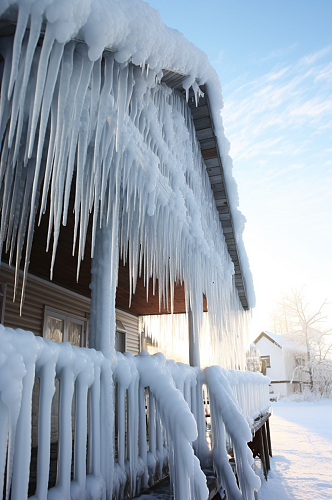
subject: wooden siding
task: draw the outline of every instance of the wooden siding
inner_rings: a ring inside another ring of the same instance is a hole
[[[126,351],[131,353],[135,355],[139,353],[140,349],[139,323],[138,317],[121,310],[116,309],[116,319],[122,322],[126,330]]]
[[[26,288],[24,305],[23,306],[22,316],[20,316],[20,296],[17,297],[13,303],[14,273],[8,266],[2,265],[0,269],[0,281],[7,283],[7,290],[4,325],[13,328],[21,328],[25,330],[31,331],[38,336],[43,336],[44,305],[45,305],[88,319],[90,311],[90,300],[87,298],[48,283],[46,281],[35,278],[29,275]],[[20,291],[22,280],[22,274],[20,274],[18,291]]]
[[[7,291],[4,320],[4,325],[14,329],[20,328],[26,330],[31,331],[38,336],[43,336],[44,306],[46,305],[77,316],[88,319],[90,314],[90,299],[31,275],[28,276],[25,298],[22,315],[19,314],[19,296],[13,303],[14,271],[3,263],[0,269],[0,282],[7,282]],[[127,351],[133,354],[138,354],[140,345],[138,327],[138,317],[123,311],[116,309],[116,318],[122,322],[126,330],[126,341]],[[20,273],[20,281],[19,285],[21,285],[22,277]]]

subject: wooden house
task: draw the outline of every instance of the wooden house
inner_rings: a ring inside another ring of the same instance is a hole
[[[183,394],[178,406],[187,401],[184,411],[197,428],[186,441],[203,463],[206,437],[202,385],[205,379],[199,372],[204,314],[209,316],[211,348],[218,364],[223,354],[226,368],[244,368],[247,312],[255,304],[251,278],[242,239],[242,217],[237,208],[237,193],[219,114],[221,103],[220,84],[206,57],[179,34],[166,28],[154,10],[142,1],[120,7],[111,1],[101,16],[99,2],[73,4],[72,9],[62,9],[59,0],[48,5],[41,3],[40,11],[19,1],[10,6],[0,3],[0,49],[1,67],[0,133],[1,226],[0,239],[2,262],[0,270],[3,337],[20,352],[19,336],[27,341],[35,355],[33,363],[25,352],[20,353],[32,383],[23,375],[21,400],[33,401],[32,444],[49,463],[50,448],[46,438],[50,432],[52,442],[64,443],[59,448],[57,483],[52,494],[74,499],[88,491],[91,499],[118,497],[138,491],[148,483],[147,469],[157,463],[161,474],[165,445],[160,423],[166,418],[153,374],[165,374],[152,363],[167,363],[158,356],[151,362],[144,351],[135,365],[129,354],[138,354],[143,347],[138,318],[151,315],[186,314],[188,329],[188,366],[182,379],[170,363],[167,369]],[[23,498],[29,483],[29,474],[20,482],[16,479],[24,468],[18,457],[19,441],[26,451],[26,463],[30,463],[29,436],[17,439],[15,450],[9,448],[7,479],[13,477],[12,499]],[[169,464],[177,499],[199,487],[192,482],[202,475],[198,460],[188,462],[180,480],[175,480],[175,469],[179,464],[168,450]],[[258,418],[266,401],[266,383],[256,376],[259,406],[241,403],[250,422]],[[47,498],[47,483],[42,458],[39,459],[36,499]],[[115,463],[112,451],[113,381],[117,389]],[[172,426],[168,426],[167,442],[175,457],[180,441]],[[257,483],[239,470],[241,488],[252,491]],[[43,392],[44,380],[61,389],[51,401]],[[64,344],[60,346],[24,336],[24,332],[12,334],[10,329],[28,330],[38,337]],[[139,409],[139,462],[137,452],[137,424],[131,408]],[[225,477],[223,489],[229,491],[237,485]],[[70,412],[75,382],[76,407],[83,410]],[[146,442],[146,410],[149,414],[149,451]],[[48,365],[40,353],[45,351],[55,365]],[[26,429],[23,415],[14,425]],[[69,437],[75,428],[74,453]],[[200,483],[200,498],[205,498],[205,486]],[[171,382],[173,398],[176,402],[175,382]],[[151,364],[150,379],[143,377]],[[183,485],[187,473],[193,479]],[[84,366],[90,366],[86,380]],[[218,383],[228,384],[224,376]],[[214,407],[220,409],[217,397]]]
[[[278,334],[267,332],[262,332],[254,341],[255,346],[260,350],[263,374],[268,376],[271,380],[272,389],[275,394],[284,397],[290,396],[295,392],[301,392],[302,388],[302,384],[296,372],[296,368],[304,365],[305,361],[306,351],[305,347],[296,342],[292,342],[286,337]]]

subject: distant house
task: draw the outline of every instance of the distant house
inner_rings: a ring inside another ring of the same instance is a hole
[[[258,348],[261,354],[262,372],[270,378],[274,393],[283,396],[289,396],[295,392],[302,390],[302,383],[296,379],[296,367],[304,364],[306,351],[305,347],[296,342],[290,341],[287,337],[277,334],[264,331],[253,341],[254,345]]]

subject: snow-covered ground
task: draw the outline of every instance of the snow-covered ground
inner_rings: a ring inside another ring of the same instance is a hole
[[[295,402],[286,399],[273,404],[273,415],[271,419],[271,432],[273,456],[267,482],[262,478],[262,486],[259,492],[259,500],[332,500],[332,399],[322,400],[314,402]]]

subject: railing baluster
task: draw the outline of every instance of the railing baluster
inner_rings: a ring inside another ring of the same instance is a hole
[[[145,390],[144,386],[141,382],[139,385],[139,454],[143,461],[147,468],[147,441],[146,422],[145,399]],[[143,480],[143,485],[147,487],[147,478],[145,474]]]
[[[8,407],[4,404],[0,397],[0,423],[1,421],[0,430],[0,491],[4,491],[4,482],[5,470],[7,451],[7,447],[9,424],[9,416]]]
[[[31,453],[31,407],[32,393],[35,375],[35,362],[37,353],[30,352],[29,346],[27,344],[27,354],[26,359],[24,359],[27,372],[22,381],[23,385],[21,405],[19,417],[17,423],[15,441],[15,446],[13,466],[13,475],[11,495],[11,500],[21,500],[27,496],[29,480],[29,468]]]
[[[117,387],[118,399],[117,397],[118,406],[117,410],[118,412],[118,462],[122,470],[125,471],[125,390],[122,386],[120,382],[118,382]]]
[[[72,457],[72,420],[71,415],[72,405],[72,401],[74,390],[74,375],[71,365],[62,368],[60,375],[59,373],[60,385],[59,420],[58,453],[58,462],[57,487],[61,490],[65,500],[70,500],[71,463]]]
[[[156,454],[156,425],[155,404],[155,399],[149,388],[149,450],[153,455],[155,458]]]
[[[158,467],[158,477],[160,478],[162,477],[163,461],[164,457],[163,438],[163,433],[160,415],[158,405],[156,405],[156,446],[158,454],[158,458],[159,462]]]
[[[87,432],[87,398],[88,386],[86,374],[81,372],[78,376],[76,382],[76,400],[75,423],[75,435],[74,458],[74,478],[78,483],[82,495],[84,494],[86,482],[86,454]]]
[[[100,476],[100,452],[101,454],[100,446],[100,378],[101,372],[100,365],[95,365],[94,370],[94,381],[90,388],[90,421],[89,444],[89,455],[90,457],[89,472],[98,477]]]
[[[52,401],[55,391],[55,359],[49,360],[42,366],[37,374],[40,378],[39,402],[38,425],[38,444],[37,467],[37,480],[36,495],[39,500],[46,500],[47,496],[49,476],[50,456],[51,415]]]

